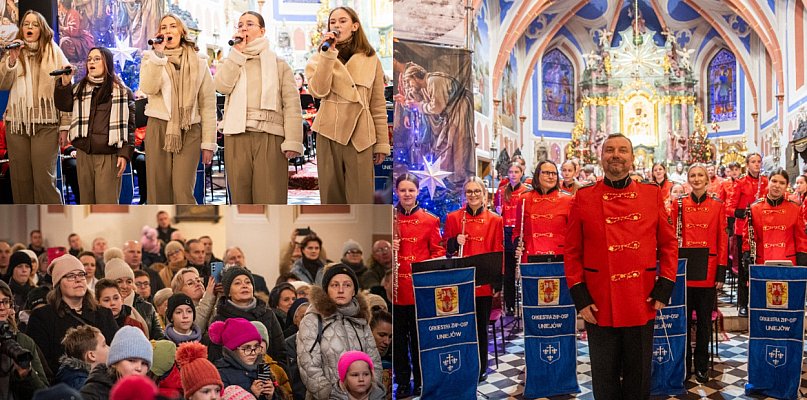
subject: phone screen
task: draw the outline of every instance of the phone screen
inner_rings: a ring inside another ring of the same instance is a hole
[[[223,267],[223,262],[216,261],[211,263],[211,274],[214,278],[215,283],[221,283],[221,278]]]

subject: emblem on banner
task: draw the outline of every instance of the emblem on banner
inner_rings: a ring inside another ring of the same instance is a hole
[[[560,285],[560,279],[538,279],[538,305],[559,305]]]
[[[768,281],[766,284],[766,304],[767,308],[787,308],[788,304],[788,282],[774,281]]]
[[[441,372],[445,373],[450,374],[460,369],[461,365],[460,358],[460,350],[444,353],[440,353],[439,356],[440,366]]]
[[[540,359],[546,363],[551,364],[560,359],[561,354],[560,351],[560,341],[554,341],[552,342],[545,342],[540,345]]]
[[[787,350],[785,346],[778,346],[766,345],[766,350],[765,359],[767,363],[775,368],[785,365],[787,361],[786,358],[786,352]]]
[[[671,351],[669,343],[664,343],[658,342],[660,343],[654,343],[653,352],[653,361],[658,364],[662,364],[667,362],[671,360]]]
[[[436,314],[439,316],[459,314],[459,303],[458,286],[449,286],[447,287],[441,287],[435,288],[435,292]]]

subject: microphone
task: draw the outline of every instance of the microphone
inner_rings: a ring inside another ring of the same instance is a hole
[[[329,50],[330,48],[334,43],[335,39],[327,39],[322,45],[320,50],[324,52]],[[332,31],[329,33],[333,33],[335,37],[338,37],[340,33],[338,32],[340,31]]]
[[[10,50],[12,49],[21,47],[24,44],[20,42],[15,42],[4,46],[5,51],[6,50]]]
[[[164,39],[162,36],[161,36],[151,39],[148,40],[148,45],[160,44],[161,43],[165,40]]]
[[[71,74],[73,70],[72,67],[65,67],[67,68],[55,70],[49,73],[50,76],[57,76],[66,75]]]
[[[244,39],[240,37],[236,37],[228,41],[228,43],[230,46],[234,46],[234,45],[242,42],[243,40]]]

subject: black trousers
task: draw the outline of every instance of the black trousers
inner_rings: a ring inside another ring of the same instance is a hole
[[[393,325],[393,368],[395,383],[401,386],[409,386],[410,378],[414,379],[414,387],[417,388],[421,386],[421,373],[419,363],[419,353],[416,322],[414,305],[393,305],[394,324]]]
[[[738,269],[738,307],[748,307],[749,291],[748,285],[749,279],[749,265],[744,261],[742,256],[743,252],[742,248],[743,242],[742,236],[738,235],[735,235],[737,243],[736,259],[739,260]]]
[[[589,323],[585,324],[588,335],[592,377],[593,394],[596,399],[614,400],[619,399],[648,399],[650,394],[652,352],[653,340],[653,319],[646,324],[641,326],[616,328],[612,327],[605,327]]]
[[[132,167],[137,177],[139,190],[140,198],[139,204],[145,204],[147,200],[146,167],[145,154],[139,153],[135,153],[132,159]]]
[[[691,371],[693,354],[691,344],[692,310],[697,314],[696,341],[694,353],[694,366],[696,371],[705,372],[708,370],[709,353],[709,343],[712,332],[712,322],[711,318],[715,303],[716,291],[715,287],[707,288],[687,287],[687,346],[686,363],[687,371]]]
[[[504,265],[503,288],[503,297],[505,306],[507,310],[514,310],[515,308],[516,291],[515,276],[516,264],[515,247],[512,242],[512,237],[513,227],[504,227]]]
[[[477,329],[480,365],[480,375],[486,372],[488,363],[488,326],[492,305],[492,297],[488,296],[481,297],[476,297],[476,309]],[[397,318],[395,322],[397,323]]]

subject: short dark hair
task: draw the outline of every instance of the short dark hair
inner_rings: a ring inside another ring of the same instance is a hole
[[[201,243],[199,239],[191,239],[187,241],[186,240],[184,247],[185,252],[189,253],[190,251],[190,245],[194,243]]]
[[[734,168],[741,168],[741,166],[739,163],[739,162],[734,161],[729,163],[728,162],[727,168],[731,169]]]
[[[78,254],[77,258],[79,259],[82,257],[86,256],[90,256],[94,258],[95,258],[95,254],[89,251],[82,251],[82,252]]]
[[[301,241],[301,245],[300,243],[301,248],[305,248],[309,242],[314,241],[318,242],[321,248],[322,246],[322,241],[318,236],[314,234],[312,234],[305,236]]]
[[[253,11],[246,11],[240,16],[244,17],[243,16],[248,14],[254,16],[258,19],[259,25],[261,28],[265,28],[265,22],[263,16],[257,12]]]
[[[397,189],[402,181],[409,181],[415,184],[415,186],[419,188],[419,178],[415,175],[407,172],[407,173],[399,175],[396,179],[395,182],[395,188]]]
[[[746,161],[747,163],[750,159],[752,157],[756,156],[760,158],[760,160],[761,162],[763,158],[761,154],[757,152],[752,152],[754,153],[749,153],[746,157]]]
[[[95,297],[96,301],[100,301],[101,294],[105,289],[113,288],[117,290],[120,295],[120,290],[117,283],[110,279],[105,278],[98,281],[95,286]]]
[[[768,179],[771,179],[773,176],[778,175],[783,176],[788,183],[789,181],[789,175],[787,171],[785,169],[781,168],[776,168],[768,174]]]
[[[97,334],[102,332],[96,327],[89,325],[81,325],[79,326],[69,328],[61,342],[67,356],[84,361],[84,357],[88,351],[92,351],[97,347],[98,343]]]
[[[386,322],[392,325],[393,321],[392,320],[392,315],[388,312],[381,308],[372,311],[372,317],[370,323],[371,330],[375,328],[379,322]]]
[[[41,230],[37,229],[32,230],[29,234],[29,238],[31,236],[35,233],[40,233],[40,234],[42,233]]]
[[[603,149],[605,148],[604,143],[612,139],[623,138],[627,140],[630,144],[631,154],[633,154],[633,146],[632,142],[630,138],[621,133],[611,133],[613,134],[609,134],[603,142],[602,150]]]
[[[141,269],[139,269],[134,271],[134,276],[135,278],[142,277],[150,277],[148,273],[145,271]]]

